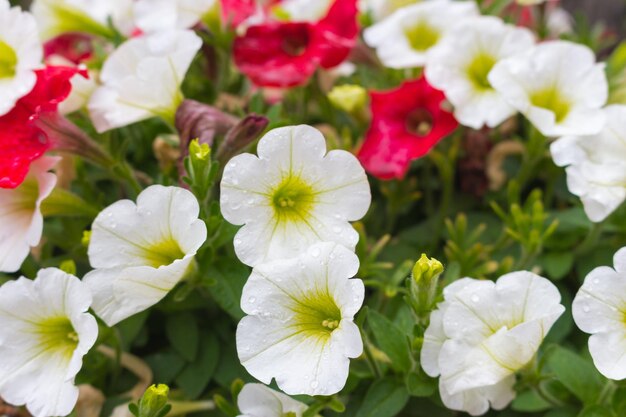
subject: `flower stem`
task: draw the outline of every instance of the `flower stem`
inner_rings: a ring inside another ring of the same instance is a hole
[[[203,401],[170,401],[169,404],[173,407],[168,414],[171,417],[189,414],[201,411],[207,411],[215,409],[215,402],[208,400]]]
[[[602,234],[602,223],[593,223],[593,224],[584,240],[574,249],[574,255],[582,255],[587,253],[591,249],[595,246]]]
[[[96,350],[109,358],[115,360],[119,360],[120,365],[130,371],[138,377],[139,381],[134,387],[123,395],[124,396],[129,397],[135,400],[139,399],[150,385],[152,384],[153,378],[153,374],[151,368],[141,359],[127,352],[121,352],[118,356],[118,352],[114,348],[104,345],[99,345]]]

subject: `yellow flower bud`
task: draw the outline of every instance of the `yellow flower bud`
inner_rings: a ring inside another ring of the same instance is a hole
[[[209,158],[211,153],[211,149],[208,144],[204,143],[200,144],[197,138],[191,141],[189,148],[189,152],[190,156],[191,156],[197,160],[205,161]]]
[[[425,254],[422,254],[421,257],[415,264],[412,271],[413,278],[418,284],[421,281],[429,281],[443,272],[444,268],[441,262],[436,259],[432,258],[429,259]]]
[[[335,86],[328,94],[328,98],[333,106],[350,113],[363,109],[365,107],[367,96],[367,92],[362,86],[346,84],[347,85]]]

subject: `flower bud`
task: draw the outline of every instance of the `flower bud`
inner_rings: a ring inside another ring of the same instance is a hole
[[[363,87],[356,85],[345,84],[347,85],[335,86],[328,94],[328,98],[333,106],[348,113],[354,113],[363,110],[366,104],[367,92]]]
[[[151,385],[146,391],[139,402],[138,413],[138,417],[157,417],[161,416],[168,405],[167,406],[168,401],[169,387],[163,383],[158,385]]]
[[[433,258],[429,258],[423,253],[421,257],[414,265],[410,282],[410,304],[420,320],[427,318],[429,313],[435,306],[438,293],[438,286],[439,278],[444,269],[441,262]]]

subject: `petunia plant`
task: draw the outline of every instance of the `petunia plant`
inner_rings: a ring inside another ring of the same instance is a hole
[[[464,417],[623,417],[626,411],[626,46],[619,38],[620,28],[597,23],[569,3],[553,0],[0,0],[0,415],[27,417]]]

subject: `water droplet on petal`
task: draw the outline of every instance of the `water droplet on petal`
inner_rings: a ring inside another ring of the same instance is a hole
[[[582,309],[583,309],[583,312],[588,313],[590,312],[590,307],[588,305],[584,305]]]
[[[319,386],[319,382],[316,380],[312,380],[310,384],[311,388],[315,389]]]
[[[248,302],[252,304],[256,301],[256,298],[254,296],[250,296],[248,299]]]
[[[313,247],[310,252],[311,256],[315,257],[316,258],[320,256],[320,249],[316,247]]]
[[[470,298],[473,303],[477,303],[481,300],[480,299],[477,294],[476,296],[475,294],[470,297],[472,298]]]

